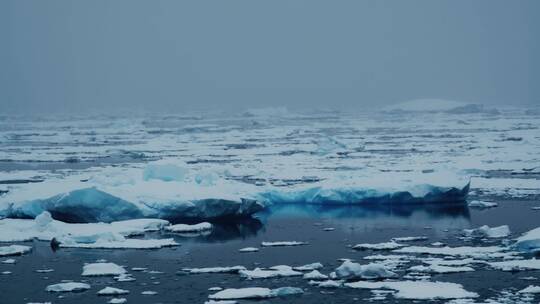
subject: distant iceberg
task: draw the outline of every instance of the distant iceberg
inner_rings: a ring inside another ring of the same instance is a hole
[[[420,112],[437,113],[460,114],[482,113],[493,114],[499,114],[498,110],[491,108],[486,108],[481,104],[461,102],[459,101],[431,98],[427,99],[416,99],[388,106],[383,108],[383,112]]]

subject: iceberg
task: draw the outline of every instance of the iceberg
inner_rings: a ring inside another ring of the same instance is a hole
[[[446,174],[408,174],[382,173],[376,177],[347,175],[290,184],[285,187],[279,184],[255,184],[232,178],[229,172],[195,170],[189,171],[174,163],[152,162],[140,167],[104,167],[95,172],[80,171],[69,175],[53,176],[39,183],[18,184],[0,197],[0,217],[19,218],[34,218],[46,210],[57,220],[82,223],[107,222],[144,218],[157,218],[181,222],[197,222],[249,217],[271,205],[285,204],[345,205],[349,204],[406,206],[426,204],[451,205],[464,205],[470,186],[462,177]]]
[[[518,251],[527,252],[540,252],[540,227],[539,227],[525,233],[521,237],[517,238],[516,242],[514,246]]]
[[[461,188],[453,187],[442,187],[424,184],[425,185],[419,185],[403,191],[386,189],[354,187],[331,188],[319,187],[288,191],[284,190],[272,190],[258,194],[257,199],[268,204],[397,204],[406,205],[436,203],[454,203],[464,204],[471,185],[469,184]]]

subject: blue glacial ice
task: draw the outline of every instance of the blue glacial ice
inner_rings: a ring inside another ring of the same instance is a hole
[[[0,197],[0,217],[33,218],[45,211],[50,212],[55,219],[71,222],[108,222],[139,218],[158,218],[172,220],[210,220],[214,219],[247,217],[270,205],[291,204],[344,205],[357,204],[394,204],[404,205],[434,203],[439,204],[464,204],[469,188],[469,182],[443,176],[439,181],[433,176],[418,176],[401,180],[393,173],[387,177],[383,175],[378,178],[357,176],[327,178],[321,181],[288,186],[258,185],[247,183],[230,178],[227,172],[204,170],[188,170],[184,165],[160,161],[137,167],[122,168],[112,167],[103,168],[96,172],[80,172],[55,178],[51,178],[39,183],[31,183],[19,185]],[[388,178],[392,178],[393,188],[385,187],[388,182]],[[449,184],[452,180],[453,186],[440,186],[440,184]],[[425,184],[426,180],[433,184]]]

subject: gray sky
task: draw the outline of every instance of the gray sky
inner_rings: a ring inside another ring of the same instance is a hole
[[[320,1],[316,0],[228,1],[47,0],[0,0],[0,105],[9,112],[92,111],[127,108],[164,111],[211,107],[238,108],[283,105],[293,108],[312,106],[369,108],[410,99],[432,97],[495,104],[540,104],[540,0],[498,0]]]

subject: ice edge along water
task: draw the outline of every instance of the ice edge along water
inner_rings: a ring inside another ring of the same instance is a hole
[[[309,204],[332,205],[372,204],[393,205],[426,204],[465,204],[465,200],[470,188],[470,183],[461,178],[447,179],[444,182],[453,186],[442,186],[423,183],[427,177],[412,179],[419,181],[395,182],[397,186],[391,187],[362,178],[354,179],[338,179],[311,184],[283,187],[268,186],[264,187],[218,178],[214,175],[190,178],[183,177],[187,169],[171,164],[158,166],[151,163],[144,169],[105,169],[96,177],[91,178],[81,175],[76,175],[21,185],[0,197],[0,217],[21,218],[33,218],[45,211],[50,212],[54,218],[71,222],[106,222],[142,218],[157,218],[173,220],[210,220],[222,218],[247,217],[273,204]],[[146,171],[152,167],[151,174]]]

